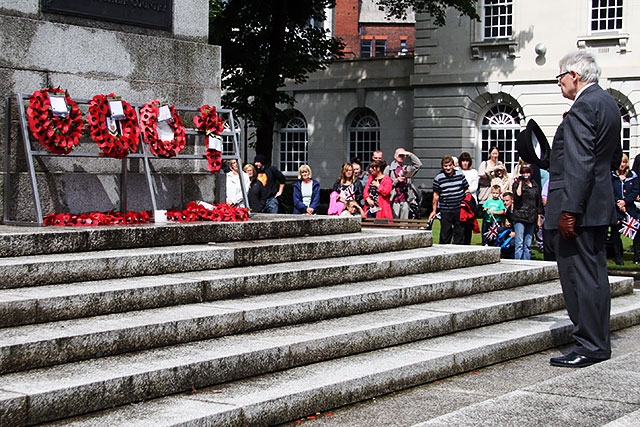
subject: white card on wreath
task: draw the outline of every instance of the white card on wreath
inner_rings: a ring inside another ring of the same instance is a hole
[[[163,105],[159,108],[158,121],[159,122],[164,122],[168,121],[172,119],[171,111],[168,105]]]
[[[174,138],[174,132],[173,130],[167,122],[159,122],[157,128],[158,136],[160,140],[165,141],[172,141]]]
[[[122,101],[120,100],[109,100],[108,103],[110,111],[110,115],[112,119],[116,120],[120,120],[125,118]]]
[[[208,140],[208,149],[215,150],[221,152],[223,151],[222,137],[218,135],[209,135]]]
[[[65,97],[60,95],[50,93],[48,94],[51,106],[52,112],[54,116],[60,116],[65,117],[69,114],[68,108]]]

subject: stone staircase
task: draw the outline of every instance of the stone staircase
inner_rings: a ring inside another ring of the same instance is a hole
[[[497,248],[432,245],[431,232],[400,229],[362,229],[355,218],[256,215],[247,223],[209,223],[61,229],[0,228],[0,425],[144,426],[273,425],[560,345],[570,340],[571,326],[566,316],[555,263],[500,261]],[[640,297],[634,293],[632,279],[612,278],[612,330],[640,324]]]

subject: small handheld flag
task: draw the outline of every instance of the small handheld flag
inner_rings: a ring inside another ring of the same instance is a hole
[[[624,219],[620,228],[620,233],[625,236],[629,238],[633,239],[640,228],[640,221],[639,221],[627,214],[626,218]]]

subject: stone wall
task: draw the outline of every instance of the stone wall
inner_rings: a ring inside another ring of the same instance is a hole
[[[208,26],[208,2],[204,0],[173,0],[172,31],[146,28],[91,19],[42,12],[39,0],[0,0],[0,92],[4,100],[0,105],[1,143],[4,149],[8,143],[5,118],[8,113],[6,99],[16,93],[28,94],[43,87],[64,87],[75,99],[89,99],[96,94],[113,92],[132,103],[143,103],[157,98],[179,106],[220,105],[220,47],[207,44]],[[118,206],[120,196],[118,188],[122,163],[116,159],[76,158],[71,159],[41,158],[36,163],[44,213],[65,211],[78,212],[112,209]],[[152,162],[159,208],[182,208],[186,202],[195,198],[213,201],[214,178],[206,169],[201,161],[163,161]],[[11,151],[10,155],[11,187],[8,191],[10,218],[31,218],[33,203],[17,118],[17,109],[12,110],[10,127]],[[142,174],[144,166],[140,160],[131,160],[128,167],[128,207],[134,210],[151,209],[150,196]],[[80,148],[94,143],[87,138],[83,138]],[[2,168],[5,173],[5,153],[2,149]],[[4,180],[0,188],[4,200]]]

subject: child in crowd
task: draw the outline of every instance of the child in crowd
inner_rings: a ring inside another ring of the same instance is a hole
[[[496,185],[499,185],[501,189],[501,194],[512,191],[512,183],[510,179],[506,169],[504,165],[499,165],[492,171],[492,178],[491,183],[492,187]]]
[[[362,208],[358,203],[358,202],[354,200],[349,200],[345,205],[344,210],[338,215],[342,217],[359,216],[364,218],[366,217]]]
[[[496,224],[499,226],[503,221],[503,217],[506,211],[505,205],[500,197],[502,193],[502,187],[496,184],[491,187],[491,198],[484,202],[483,206],[483,210],[485,214],[482,226],[482,241],[483,245],[488,245],[486,233],[487,233],[492,225]]]

